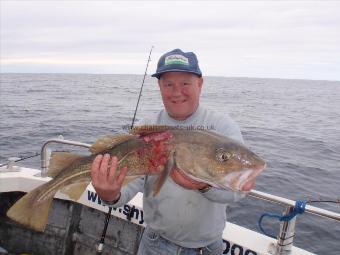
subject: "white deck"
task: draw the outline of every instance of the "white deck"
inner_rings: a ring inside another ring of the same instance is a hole
[[[223,237],[227,245],[226,254],[235,255],[240,255],[244,254],[251,255],[272,255],[271,249],[276,242],[276,240],[240,226],[227,222],[224,230]],[[49,176],[45,178],[39,177],[40,170],[15,166],[14,167],[15,172],[2,172],[7,169],[4,167],[0,168],[0,192],[8,192],[19,191],[28,192],[38,186],[50,180]],[[142,194],[138,193],[128,204],[122,207],[112,210],[112,214],[117,217],[124,219],[126,219],[127,212],[133,207],[135,213],[131,219],[133,223],[145,226],[143,218],[142,203]],[[90,184],[77,202],[104,212],[108,212],[108,207],[102,205],[95,192],[91,184]],[[313,253],[308,252],[294,246],[291,255],[312,255]],[[55,197],[65,200],[71,200],[69,197],[61,193],[57,193]]]

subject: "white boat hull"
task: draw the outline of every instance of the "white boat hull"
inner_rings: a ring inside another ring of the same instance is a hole
[[[227,222],[223,233],[223,237],[225,245],[225,250],[223,254],[234,255],[272,255],[276,240],[256,232],[235,224]],[[5,168],[0,168],[0,192],[16,192],[14,191],[28,192],[38,186],[50,180],[49,176],[44,178],[40,177],[40,170],[15,166],[14,167],[12,172],[4,172]],[[121,207],[112,210],[112,215],[121,219],[129,221],[140,226],[145,226],[142,207],[142,194],[138,193],[129,203]],[[103,205],[94,190],[93,186],[90,184],[77,202],[88,207],[104,212],[108,212],[108,207]],[[291,255],[310,255],[314,254],[294,246]],[[55,197],[64,200],[71,200],[67,195],[58,192]],[[131,218],[127,219],[128,214]]]

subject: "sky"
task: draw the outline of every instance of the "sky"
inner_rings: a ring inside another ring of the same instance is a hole
[[[149,75],[155,71],[158,59],[164,53],[177,48],[187,51],[194,51],[198,57],[201,69],[204,76],[248,77],[330,80],[340,80],[340,1],[140,1],[18,1],[0,0],[0,35],[1,73],[97,73],[120,74],[144,74],[150,49],[154,46],[148,71]]]

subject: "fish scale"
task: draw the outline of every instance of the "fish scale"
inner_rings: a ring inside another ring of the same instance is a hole
[[[101,137],[91,148],[92,155],[84,156],[63,152],[53,152],[48,174],[54,178],[50,182],[38,187],[25,195],[12,206],[6,215],[15,221],[38,231],[43,231],[47,223],[48,215],[54,195],[59,191],[68,195],[72,200],[77,201],[91,180],[90,172],[93,160],[99,154],[109,154],[118,158],[117,175],[124,167],[128,168],[127,176],[125,184],[140,176],[149,175],[157,175],[153,190],[156,196],[174,167],[189,178],[205,183],[218,188],[236,190],[241,190],[243,185],[252,178],[256,177],[265,168],[265,162],[249,149],[231,139],[209,131],[176,129],[172,127],[162,126],[142,126],[132,130],[131,134]],[[244,171],[250,171],[245,176]]]

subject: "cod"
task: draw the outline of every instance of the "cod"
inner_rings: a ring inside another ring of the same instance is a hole
[[[29,228],[39,231],[44,231],[48,220],[49,211],[55,194],[59,191],[68,195],[72,200],[77,201],[91,181],[90,171],[93,160],[99,154],[107,153],[118,158],[116,175],[126,166],[128,170],[123,186],[138,177],[146,175],[157,175],[153,188],[153,196],[157,194],[173,169],[175,169],[188,177],[197,181],[204,182],[214,187],[236,191],[242,190],[243,185],[255,178],[265,167],[265,161],[244,146],[229,138],[210,131],[178,129],[167,126],[141,126],[133,128],[129,134],[112,135],[99,138],[90,149],[92,154],[88,156],[80,155],[68,152],[52,152],[48,174],[53,179],[29,192],[16,202],[7,212],[7,216],[13,220]]]

